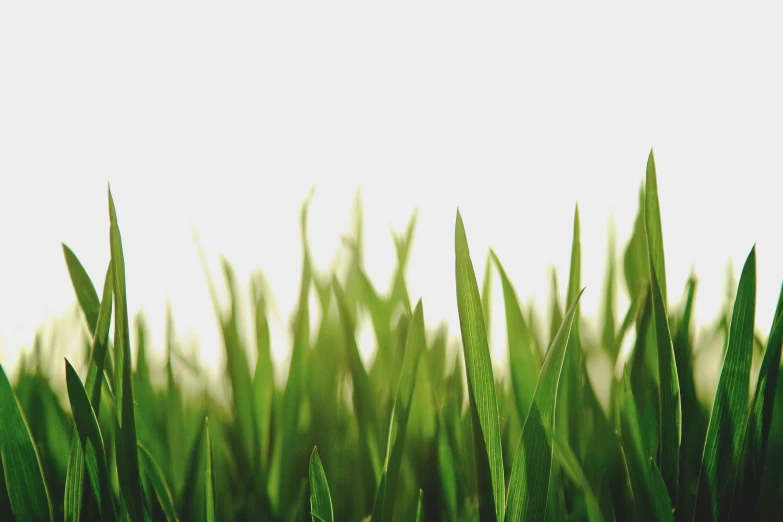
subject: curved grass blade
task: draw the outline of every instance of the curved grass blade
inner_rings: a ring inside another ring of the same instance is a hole
[[[161,469],[150,452],[139,442],[138,446],[141,457],[141,461],[147,477],[151,483],[156,497],[165,515],[168,522],[177,522],[178,520],[172,496]]]
[[[494,379],[479,291],[470,255],[462,218],[458,210],[456,220],[455,243],[457,302],[468,382],[469,399],[474,437],[476,480],[478,488],[480,517],[482,521],[492,522],[502,519],[505,502],[504,475],[499,425],[499,418]]]
[[[318,519],[324,522],[333,522],[333,507],[327,479],[318,452],[317,447],[315,447],[311,455],[309,469],[310,490],[311,490],[310,498],[311,512],[314,522]]]
[[[530,331],[524,319],[515,291],[506,273],[494,251],[490,251],[496,267],[500,275],[504,299],[506,319],[510,372],[517,410],[520,419],[527,418],[532,401],[541,365],[538,353],[535,352]]]
[[[62,243],[62,248],[72,284],[78,301],[83,312],[91,335],[94,335],[98,319],[100,304],[97,292],[91,280],[80,261],[74,253],[66,244]]]
[[[95,327],[95,332],[86,382],[84,388],[86,393],[90,398],[90,404],[97,417],[100,408],[100,399],[108,345],[108,340],[112,309],[113,285],[113,265],[110,261],[104,281],[103,294]],[[73,437],[66,476],[64,500],[65,522],[79,522],[81,517],[84,488],[86,478],[84,474],[84,455],[81,442],[78,437]]]
[[[727,350],[725,355],[709,422],[702,461],[696,505],[696,520],[725,520],[728,516],[733,497],[736,476],[742,450],[748,418],[748,402],[753,343],[756,289],[755,244],[743,268],[733,309]]]
[[[138,457],[131,369],[130,341],[124,259],[121,237],[113,197],[109,188],[110,235],[111,245],[111,258],[114,268],[115,332],[114,346],[115,352],[115,403],[116,425],[119,429],[115,435],[115,442],[117,457],[117,468],[120,487],[125,506],[134,521],[144,520],[145,516]]]
[[[556,399],[570,334],[578,303],[584,289],[577,293],[547,354],[541,370],[531,407],[523,426],[521,435],[512,466],[505,517],[505,522],[536,521],[544,520],[552,462],[553,447],[543,425],[555,427]]]
[[[205,448],[205,518],[206,522],[216,522],[216,487],[215,474],[213,466],[213,455],[211,439],[208,421],[208,418],[205,418],[204,428]]]
[[[396,491],[405,442],[406,431],[409,419],[419,362],[421,354],[425,349],[425,334],[422,304],[420,299],[415,308],[411,325],[408,331],[402,371],[399,382],[394,406],[392,412],[390,424],[387,455],[380,487],[376,496],[372,519],[377,522],[392,521],[394,504],[396,497]]]
[[[71,364],[66,360],[66,384],[76,426],[78,437],[74,437],[80,445],[83,462],[86,467],[95,501],[102,520],[109,522],[116,519],[114,500],[110,484],[104,444],[95,413],[80,379]],[[71,512],[67,517],[74,516]],[[82,493],[82,487],[77,490]]]
[[[29,427],[2,366],[0,365],[0,424],[0,453],[8,496],[13,513],[18,522],[40,522],[52,520],[52,506],[47,486],[44,479],[39,453],[33,441]]]

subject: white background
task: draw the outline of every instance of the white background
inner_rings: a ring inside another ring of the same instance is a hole
[[[783,113],[781,67],[783,40],[779,12],[714,8],[547,7],[423,5],[381,8],[364,4],[316,6],[287,3],[276,9],[157,4],[153,7],[3,5],[0,9],[0,363],[12,369],[40,326],[78,317],[59,242],[72,246],[99,288],[109,259],[107,183],[115,195],[125,249],[130,312],[144,308],[156,350],[162,349],[166,301],[171,301],[178,335],[199,340],[201,361],[216,371],[222,367],[221,343],[192,233],[197,229],[216,280],[221,253],[233,263],[244,285],[253,269],[263,268],[276,302],[274,350],[281,362],[290,349],[283,332],[296,299],[301,259],[297,214],[311,186],[315,185],[309,235],[318,265],[327,269],[350,223],[352,200],[360,187],[364,203],[368,271],[379,287],[385,288],[395,263],[390,228],[402,230],[415,206],[421,208],[408,278],[413,299],[423,297],[427,322],[449,321],[453,336],[458,332],[454,282],[454,218],[461,208],[479,278],[488,246],[494,246],[524,301],[531,297],[547,309],[550,265],[556,267],[565,293],[574,203],[578,201],[582,219],[584,314],[594,317],[602,293],[610,218],[615,222],[619,255],[630,233],[649,150],[655,148],[671,306],[677,305],[692,267],[699,278],[696,317],[700,324],[711,323],[722,304],[729,260],[737,274],[754,242],[758,250],[758,329],[767,333],[783,273],[779,187]],[[63,354],[79,359],[72,342],[79,329],[45,338],[57,366]],[[500,362],[505,348],[504,335],[496,335],[493,349]]]

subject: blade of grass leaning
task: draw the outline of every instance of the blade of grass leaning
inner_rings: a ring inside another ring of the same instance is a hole
[[[310,499],[311,513],[314,521],[319,520],[325,522],[333,522],[333,507],[327,479],[318,452],[317,447],[315,447],[311,455],[309,469],[310,493]]]
[[[568,342],[582,289],[577,293],[568,310],[561,326],[553,342],[548,351],[541,370],[531,406],[523,425],[522,432],[512,466],[505,517],[505,522],[538,521],[545,519],[553,450],[552,444],[543,425],[555,427],[556,398],[569,342]]]
[[[104,444],[95,413],[80,379],[71,364],[66,360],[66,380],[68,393],[78,436],[74,437],[80,445],[82,458],[87,471],[95,501],[102,520],[108,522],[115,520],[116,516],[113,494],[110,484]],[[66,513],[66,517],[74,515]],[[82,502],[80,497],[77,502]],[[79,488],[80,494],[83,489]]]
[[[114,269],[114,286],[115,314],[114,318],[115,380],[115,403],[116,425],[119,429],[115,436],[118,478],[125,508],[129,511],[132,521],[145,520],[145,514],[138,459],[131,368],[130,342],[124,258],[121,237],[113,197],[109,188],[111,259]]]
[[[540,356],[534,350],[530,332],[524,318],[514,289],[504,269],[495,253],[491,250],[491,256],[500,275],[504,299],[511,380],[515,396],[517,411],[520,419],[526,419],[532,401],[541,365]]]
[[[84,387],[96,416],[99,412],[101,392],[107,352],[109,331],[111,321],[113,289],[113,265],[110,261],[104,282],[103,293],[95,326],[95,331],[87,377]],[[66,473],[64,503],[64,518],[66,522],[80,522],[81,516],[85,482],[84,467],[84,455],[81,442],[78,437],[72,437],[69,461]]]
[[[0,452],[8,497],[14,516],[18,522],[37,522],[52,521],[52,507],[48,489],[44,479],[40,456],[32,437],[28,423],[24,416],[4,370],[0,364],[0,428]]]
[[[74,253],[66,244],[62,243],[62,248],[72,284],[78,301],[83,312],[91,335],[94,335],[98,319],[100,304],[99,298],[96,290],[90,278],[78,258]]]
[[[392,521],[397,488],[405,444],[406,431],[410,415],[412,400],[421,353],[426,349],[422,302],[419,300],[415,308],[411,325],[408,331],[402,371],[398,385],[395,401],[391,416],[389,434],[387,454],[380,486],[377,492],[373,511],[372,520],[378,522]]]
[[[158,501],[166,517],[167,522],[177,522],[178,519],[171,492],[160,467],[150,452],[139,442],[138,446],[142,464],[146,474],[151,484]]]
[[[208,418],[205,418],[204,427],[205,451],[205,492],[204,496],[205,506],[205,518],[206,522],[216,522],[216,487],[215,472],[213,466],[213,455],[211,439],[209,427]]]
[[[476,479],[478,488],[480,517],[482,521],[492,522],[502,520],[505,503],[504,475],[495,385],[479,291],[470,255],[462,218],[458,210],[456,220],[455,243],[457,303],[468,382],[469,399],[474,438]]]
[[[755,244],[743,267],[732,314],[728,346],[723,362],[709,422],[702,460],[696,506],[696,520],[726,520],[732,503],[735,482],[748,420],[748,405],[750,373],[752,359],[756,290]]]

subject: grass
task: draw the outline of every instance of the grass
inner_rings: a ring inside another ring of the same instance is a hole
[[[198,382],[201,370],[181,353],[169,318],[164,385],[153,385],[142,321],[131,346],[122,240],[117,210],[109,193],[109,261],[100,295],[75,253],[64,245],[64,257],[89,337],[83,361],[64,361],[66,390],[54,388],[39,359],[23,360],[13,386],[0,366],[0,519],[21,522],[59,520],[148,521],[357,521],[438,520],[482,521],[777,520],[783,489],[783,391],[777,388],[783,343],[783,290],[767,339],[756,332],[756,247],[750,250],[734,295],[717,321],[724,339],[721,370],[714,397],[706,404],[696,395],[691,313],[698,283],[689,279],[682,303],[669,299],[654,157],[650,153],[636,221],[619,268],[610,245],[601,325],[580,329],[579,299],[582,294],[579,215],[576,211],[566,295],[561,297],[554,279],[548,340],[539,335],[537,308],[522,306],[498,256],[489,252],[480,290],[463,221],[457,211],[455,230],[455,296],[459,313],[459,349],[453,350],[449,332],[425,326],[422,301],[413,304],[404,278],[417,216],[403,234],[394,236],[398,266],[388,293],[379,292],[363,269],[361,216],[347,248],[351,261],[346,271],[326,275],[314,269],[307,246],[307,202],[300,214],[304,252],[299,300],[291,323],[293,347],[285,384],[275,386],[264,285],[255,280],[252,289],[253,340],[240,335],[238,285],[231,264],[223,262],[223,277],[233,300],[227,310],[218,305],[215,282],[206,274],[222,335],[230,400],[225,404],[209,393],[184,393],[185,381]],[[488,341],[491,282],[495,272],[501,281],[511,378],[501,382],[493,374]],[[587,353],[602,350],[615,366],[607,409],[598,402],[586,365]],[[370,318],[375,335],[376,357],[368,367],[359,355],[356,324],[361,314]],[[630,300],[627,310],[616,318],[613,299],[621,278]],[[322,316],[315,332],[310,332],[310,314]],[[761,360],[759,375],[751,375],[754,357]],[[626,359],[619,346],[630,343],[632,350]],[[309,310],[311,291],[320,310]]]

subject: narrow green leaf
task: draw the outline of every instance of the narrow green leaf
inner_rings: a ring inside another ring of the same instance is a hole
[[[511,472],[505,516],[505,522],[536,521],[544,520],[552,462],[553,447],[543,425],[555,427],[555,412],[561,373],[569,344],[568,342],[582,289],[576,295],[553,342],[548,351],[539,376],[532,404],[522,429],[522,434],[516,452]]]
[[[724,359],[710,418],[702,461],[696,508],[696,520],[727,520],[732,502],[737,470],[741,455],[748,418],[748,406],[750,371],[752,359],[756,288],[755,245],[749,254],[742,271],[732,314],[728,345]]]
[[[667,297],[667,288],[665,271],[664,252],[656,173],[653,151],[649,153],[646,170],[645,191],[645,225],[650,262],[653,267],[659,283],[662,299],[665,306],[668,302]]]
[[[62,243],[62,248],[72,284],[78,301],[83,312],[91,335],[94,335],[97,323],[100,304],[97,292],[92,282],[78,258],[68,246]]]
[[[416,518],[415,517],[416,522],[422,522],[424,521],[423,514],[423,507],[422,503],[423,491],[420,489],[419,491],[417,507]]]
[[[205,418],[204,428],[205,448],[205,518],[206,522],[216,522],[216,487],[215,474],[213,466],[213,455],[211,439],[209,427],[208,418]]]
[[[502,519],[505,502],[503,461],[502,460],[498,409],[491,361],[480,297],[461,214],[457,211],[455,242],[457,302],[468,382],[469,400],[473,425],[476,474],[479,497],[480,520],[491,522]]]
[[[141,461],[147,477],[151,483],[156,497],[161,506],[166,517],[167,522],[176,522],[178,519],[172,496],[161,469],[150,452],[140,443],[138,445],[141,457]]]
[[[610,228],[608,244],[606,282],[604,293],[603,320],[602,331],[602,346],[610,353],[612,361],[616,359],[619,348],[619,345],[615,344],[615,305],[616,283],[615,242],[614,228]]]
[[[52,509],[50,497],[43,475],[40,456],[32,438],[28,423],[24,416],[4,370],[0,364],[0,428],[0,453],[8,496],[14,516],[18,522],[40,522],[52,520]]]
[[[492,338],[491,327],[491,319],[490,312],[492,287],[491,287],[492,252],[490,251],[485,263],[485,267],[482,286],[480,295],[483,313],[485,322],[488,344],[491,343]]]
[[[667,485],[661,472],[655,462],[651,457],[649,461],[650,469],[650,473],[651,495],[656,505],[655,513],[661,513],[665,515],[665,520],[674,520],[672,503],[669,492],[667,490]],[[664,520],[664,518],[659,518],[659,520]]]
[[[333,522],[333,507],[327,479],[318,452],[317,447],[315,447],[311,455],[309,469],[310,491],[311,489],[310,500],[311,512],[314,522],[318,519],[324,522]]]

